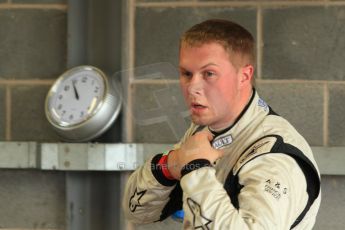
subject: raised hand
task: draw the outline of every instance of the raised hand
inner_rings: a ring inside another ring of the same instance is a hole
[[[211,145],[210,142],[213,138],[212,134],[208,131],[201,131],[188,138],[185,143],[182,144],[180,148],[173,151],[169,153],[168,160],[168,168],[171,175],[176,179],[180,179],[181,175],[181,170],[185,165],[194,160],[199,159],[206,159],[212,163],[223,156],[223,151],[214,149]]]

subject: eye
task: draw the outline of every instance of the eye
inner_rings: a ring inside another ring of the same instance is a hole
[[[206,71],[203,73],[204,77],[213,77],[217,74],[215,72],[211,71]]]
[[[193,76],[193,73],[192,73],[188,71],[181,71],[180,74],[181,76],[189,78]]]

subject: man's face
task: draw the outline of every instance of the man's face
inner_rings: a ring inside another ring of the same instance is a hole
[[[229,55],[219,43],[208,43],[200,46],[189,46],[182,43],[180,51],[180,83],[187,105],[189,108],[193,122],[199,125],[207,125],[214,129],[221,129],[226,127],[233,123],[242,108],[239,101],[241,101],[241,94],[240,90],[241,86],[241,78],[240,71],[237,70],[230,61]]]

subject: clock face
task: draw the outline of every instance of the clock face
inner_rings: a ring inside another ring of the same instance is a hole
[[[68,72],[54,85],[48,103],[48,109],[52,120],[60,126],[69,126],[78,125],[89,118],[96,113],[102,102],[105,94],[105,86],[104,79],[100,73],[93,69],[84,68],[76,70],[77,71]]]

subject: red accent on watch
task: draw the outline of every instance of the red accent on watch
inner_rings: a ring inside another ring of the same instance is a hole
[[[162,167],[161,168],[163,174],[165,178],[171,180],[175,180],[175,178],[173,177],[168,169],[168,163],[167,165],[168,157],[169,154],[165,154],[167,155],[163,155],[160,160],[159,159],[158,165]]]

